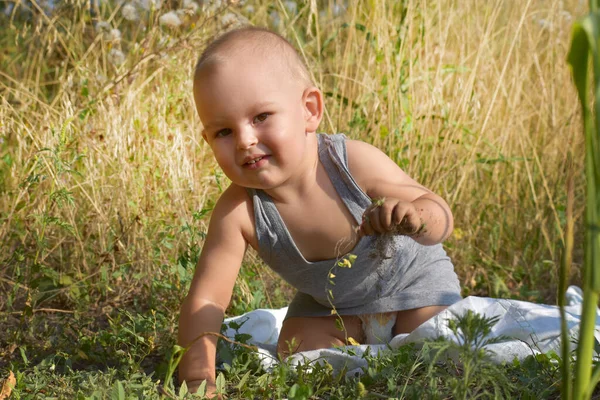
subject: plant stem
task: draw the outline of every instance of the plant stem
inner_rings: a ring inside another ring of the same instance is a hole
[[[584,287],[584,296],[581,320],[580,334],[579,339],[577,353],[577,362],[575,368],[575,381],[573,389],[573,398],[578,399],[589,398],[590,393],[586,393],[588,388],[591,376],[592,358],[594,343],[594,332],[597,309],[598,297],[598,293],[594,292],[592,288],[586,284]]]
[[[567,155],[567,201],[566,216],[565,241],[563,255],[559,277],[558,300],[561,318],[561,349],[562,367],[561,371],[562,375],[561,398],[567,400],[571,400],[571,374],[570,341],[567,327],[565,306],[566,294],[570,273],[574,240],[574,219],[573,215],[574,195],[574,186],[573,163],[570,151]]]

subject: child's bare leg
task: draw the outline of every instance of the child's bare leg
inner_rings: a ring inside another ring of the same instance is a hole
[[[393,332],[394,335],[405,333],[410,333],[420,325],[446,309],[448,306],[429,306],[425,307],[397,312],[397,317]]]
[[[293,353],[304,351],[331,347],[345,345],[347,337],[351,337],[360,342],[363,336],[362,329],[362,324],[359,318],[355,316],[342,316],[345,328],[345,331],[339,330],[336,325],[336,320],[340,317],[332,316],[326,317],[292,317],[285,320],[279,336],[277,349],[278,353],[281,357],[286,357]]]

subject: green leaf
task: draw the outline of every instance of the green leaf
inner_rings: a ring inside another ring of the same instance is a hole
[[[225,378],[223,374],[224,373],[219,373],[219,374],[216,379],[216,393],[220,394],[224,394],[225,388]]]
[[[589,35],[585,28],[590,26],[584,22],[590,18],[590,15],[582,20],[577,22],[573,25],[571,47],[567,57],[567,60],[570,65],[574,81],[582,107],[585,114],[589,111],[587,107],[587,94],[588,64],[588,60],[590,48],[588,37]]]
[[[313,393],[311,387],[305,384],[301,384],[295,383],[289,390],[288,396],[290,400],[307,400]]]
[[[204,397],[206,393],[207,382],[205,379],[200,385],[198,388],[198,389],[195,394],[198,396],[203,397]]]
[[[245,384],[248,379],[250,375],[250,371],[247,371],[240,380],[240,381],[235,387],[236,389],[241,390]]]
[[[343,326],[340,318],[336,318],[335,323],[336,329],[340,331],[344,331],[344,327]]]
[[[184,399],[188,392],[188,388],[186,382],[184,381],[181,385],[179,391],[179,397]]]
[[[288,393],[288,397],[292,399],[294,399],[296,398],[296,394],[298,390],[299,386],[296,382],[290,389]]]
[[[113,389],[111,395],[111,399],[114,400],[125,400],[125,391],[121,381],[116,381],[113,387]]]

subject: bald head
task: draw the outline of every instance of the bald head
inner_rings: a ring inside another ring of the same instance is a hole
[[[201,55],[195,69],[194,80],[196,84],[202,73],[234,58],[248,56],[262,59],[279,68],[284,68],[291,78],[305,87],[314,86],[308,70],[297,52],[289,42],[278,34],[265,29],[254,27],[245,27],[225,33],[210,44]]]

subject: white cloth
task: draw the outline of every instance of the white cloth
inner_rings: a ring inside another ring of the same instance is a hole
[[[517,359],[522,360],[528,356],[553,351],[560,354],[560,312],[559,307],[514,300],[486,298],[470,296],[456,303],[441,313],[421,325],[411,333],[398,335],[391,340],[389,344],[375,345],[348,346],[340,349],[323,349],[301,352],[290,356],[293,363],[327,360],[338,372],[344,365],[351,374],[360,373],[362,368],[367,366],[367,361],[361,356],[369,349],[372,355],[410,343],[417,343],[442,337],[455,342],[460,342],[449,327],[448,322],[455,315],[462,315],[469,310],[486,317],[494,317],[498,318],[490,334],[491,338],[505,337],[500,342],[487,345],[493,360],[499,363]],[[258,346],[263,366],[267,369],[277,362],[276,347],[278,336],[287,308],[280,309],[258,309],[240,316],[229,318],[224,321],[227,325],[233,321],[242,325],[237,331],[230,328],[226,330],[225,335],[233,339],[236,333],[250,334],[252,338],[248,343]],[[577,338],[580,323],[582,296],[581,288],[570,286],[567,293],[566,317],[569,335]],[[595,337],[600,341],[600,314],[597,312]],[[353,349],[350,355],[345,349]]]

